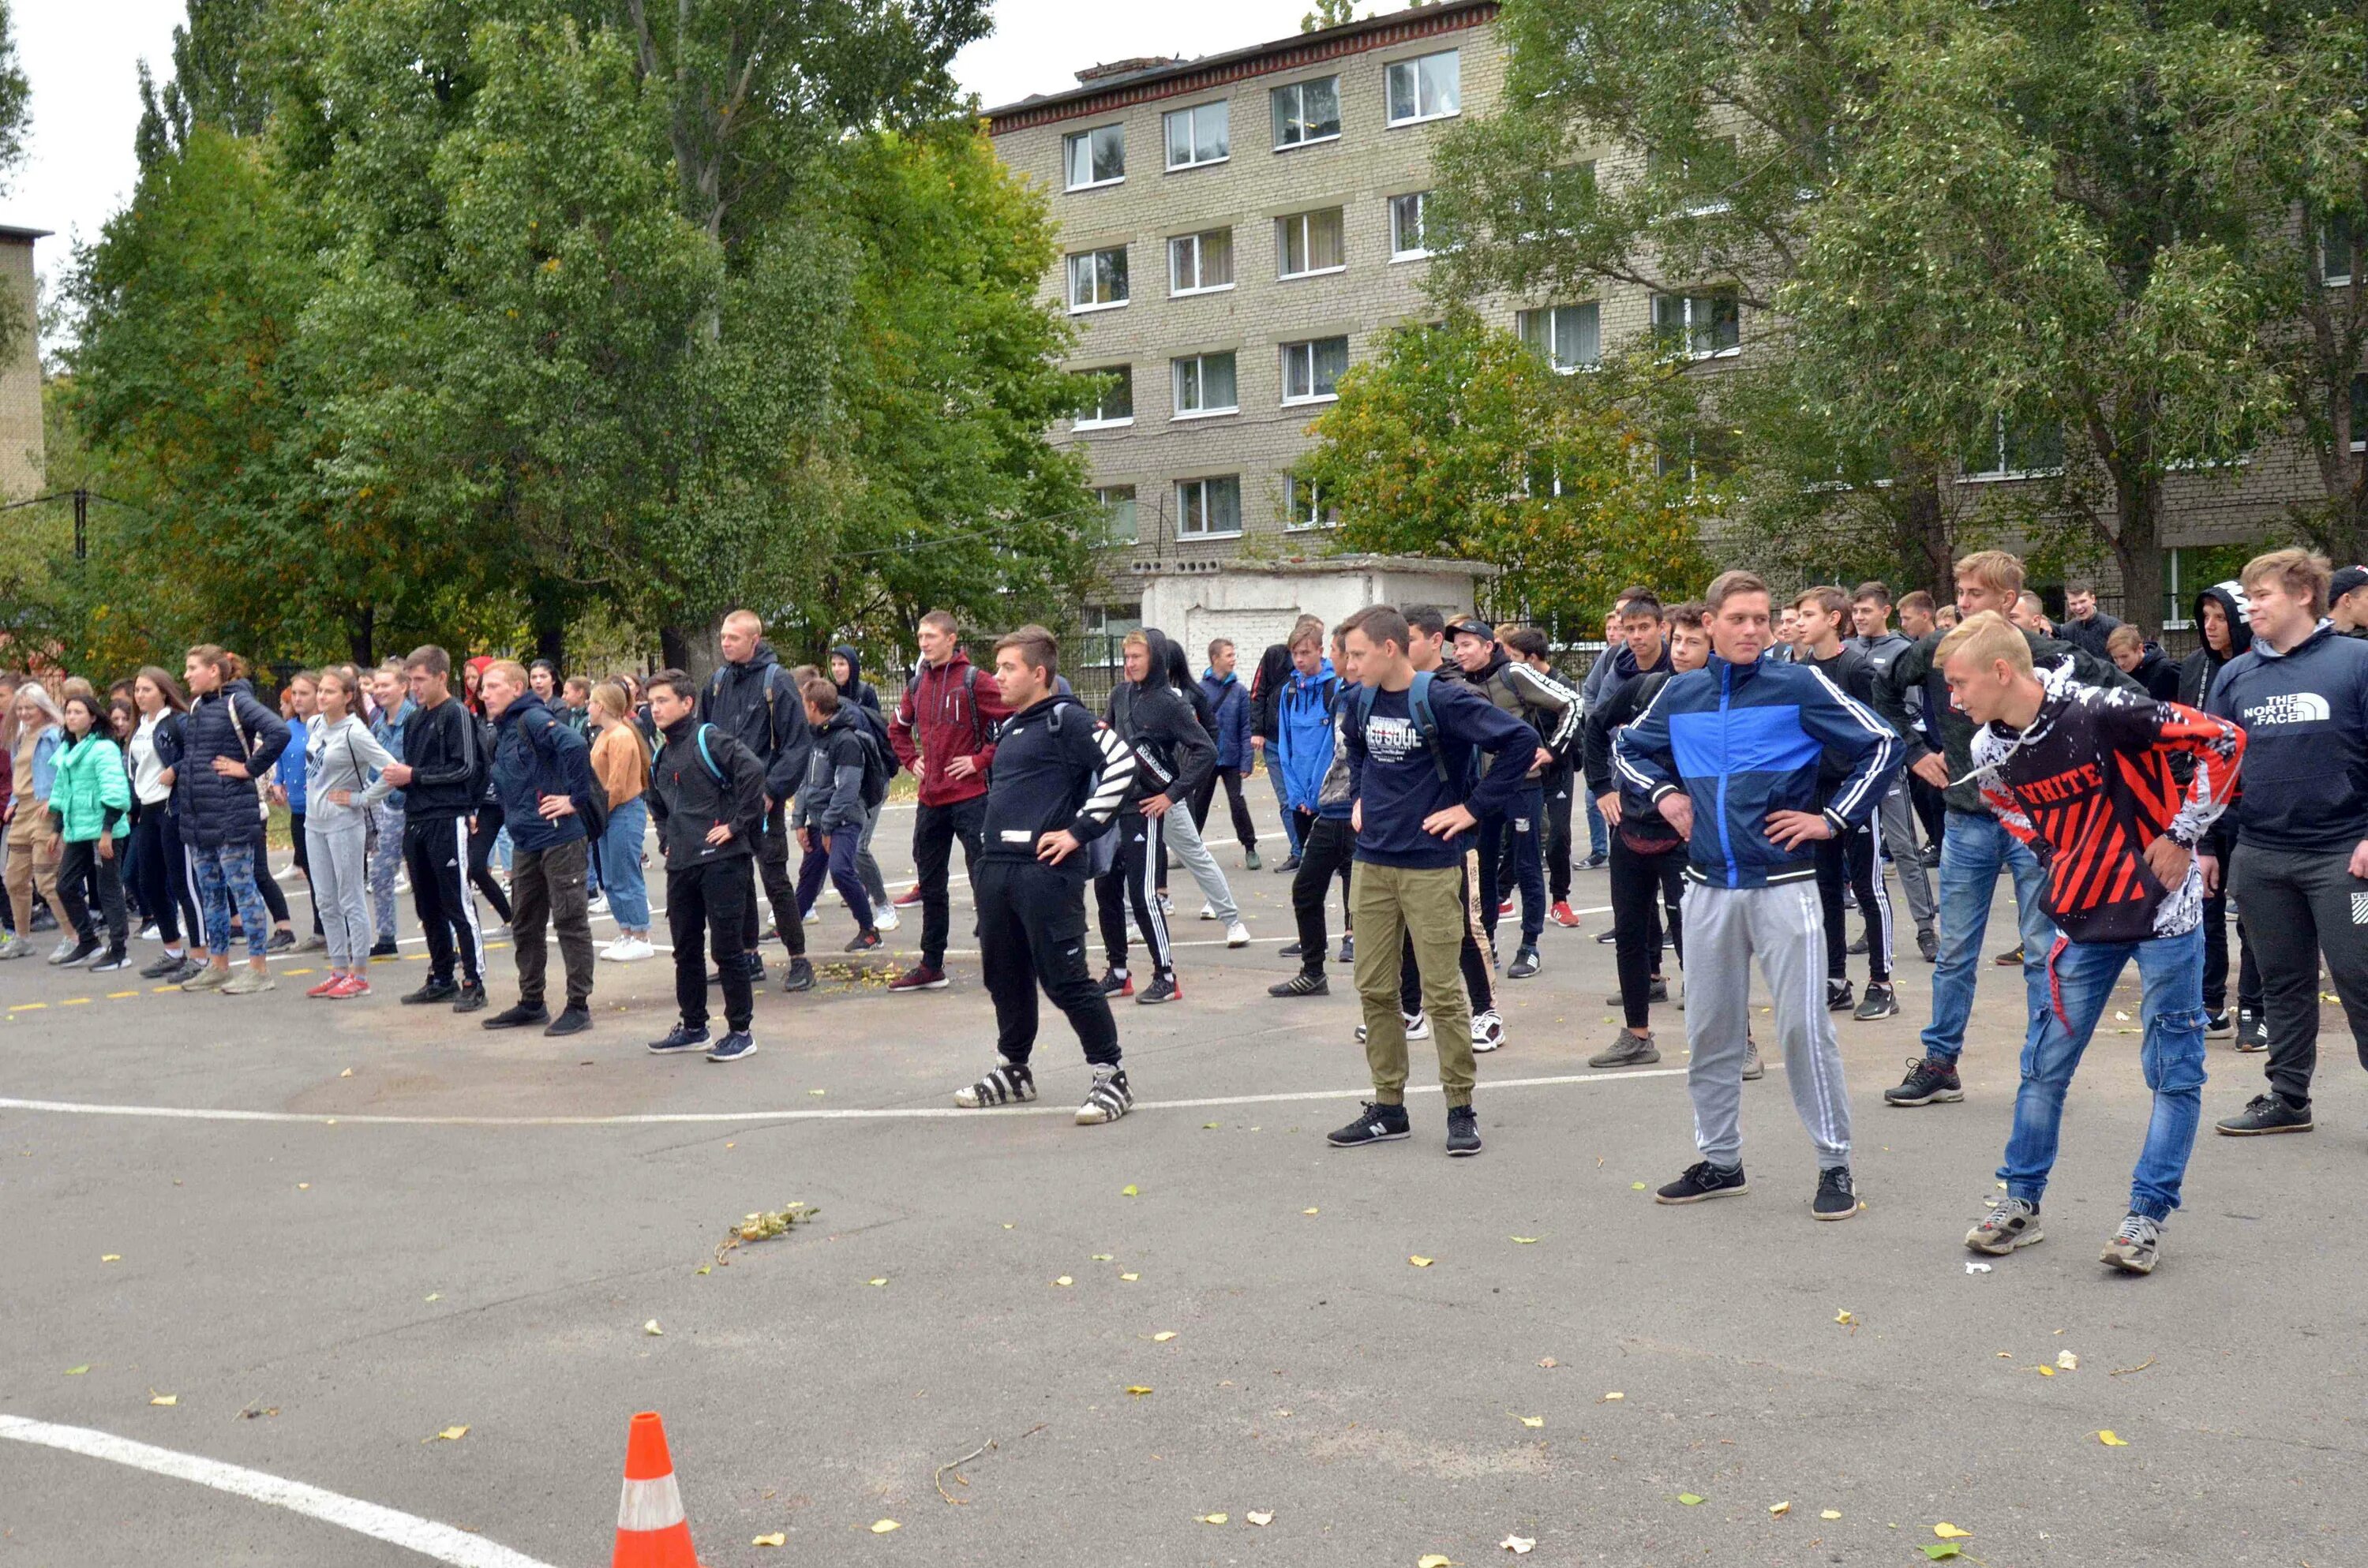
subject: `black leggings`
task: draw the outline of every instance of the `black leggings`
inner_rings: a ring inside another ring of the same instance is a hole
[[[1611,833],[1609,853],[1609,876],[1620,991],[1625,1023],[1633,1031],[1649,1028],[1649,984],[1660,969],[1665,912],[1668,938],[1682,960],[1681,916],[1682,874],[1688,857],[1682,841],[1663,851],[1646,854],[1632,847],[1616,827]]]
[[[1893,947],[1892,913],[1871,820],[1840,837],[1816,841],[1817,882],[1823,907],[1828,980],[1847,981],[1847,937],[1843,895],[1845,881],[1853,891],[1865,926],[1870,964],[1870,983],[1885,983],[1890,979]]]
[[[1325,818],[1299,810],[1295,813],[1302,846],[1300,869],[1293,875],[1292,896],[1300,946],[1302,972],[1320,979],[1325,973],[1328,936],[1326,927],[1326,906],[1332,882],[1337,879],[1342,887],[1346,905],[1356,837],[1347,818]]]
[[[202,934],[202,924],[188,887],[182,846],[176,821],[165,804],[142,805],[132,833],[142,909],[156,925],[162,940],[167,948],[180,946],[185,929],[195,937]]]
[[[266,822],[259,816],[256,821],[250,843],[253,853],[256,877],[258,891],[275,926],[287,926],[290,921],[290,906],[271,870]]]
[[[513,909],[506,892],[490,869],[491,854],[507,818],[501,806],[488,803],[478,806],[469,837],[469,879],[505,926],[513,922]]]
[[[1110,831],[1120,834],[1112,868],[1098,879],[1096,890],[1100,928],[1110,966],[1124,971],[1128,953],[1128,905],[1142,932],[1155,974],[1170,971],[1174,955],[1164,916],[1151,893],[1164,845],[1164,824],[1129,812],[1120,816]]]

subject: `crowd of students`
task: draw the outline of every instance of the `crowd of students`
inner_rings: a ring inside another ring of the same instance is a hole
[[[85,681],[6,681],[7,959],[31,955],[40,910],[61,931],[49,962],[120,971],[142,922],[162,949],[142,974],[233,995],[269,989],[272,951],[324,949],[323,1000],[368,996],[370,962],[396,949],[396,878],[407,878],[428,970],[404,1004],[487,1008],[481,897],[511,929],[518,995],[483,1028],[589,1028],[596,899],[620,927],[601,960],[650,959],[649,833],[663,869],[678,1017],[652,1052],[748,1056],[768,903],[789,994],[815,984],[804,931],[826,882],[854,920],[853,954],[882,948],[902,905],[921,907],[920,949],[890,993],[946,988],[952,848],[962,846],[998,1040],[995,1065],[954,1096],[966,1108],[1032,1099],[1039,991],[1067,1017],[1093,1074],[1077,1121],[1114,1121],[1133,1107],[1111,1001],[1182,1002],[1167,873],[1180,860],[1232,948],[1251,939],[1202,830],[1222,786],[1246,870],[1261,869],[1246,781],[1262,764],[1281,803],[1296,936],[1276,1000],[1326,995],[1334,962],[1353,975],[1373,1097],[1328,1141],[1340,1148],[1406,1139],[1409,1041],[1433,1042],[1452,1156],[1478,1154],[1474,1058],[1507,1042],[1495,985],[1539,974],[1543,926],[1579,924],[1569,904],[1576,796],[1609,889],[1622,1023],[1590,1065],[1609,1072],[1660,1060],[1651,1017],[1680,978],[1697,1161],[1656,1196],[1676,1205],[1742,1193],[1740,1085],[1763,1074],[1748,1003],[1755,961],[1774,1001],[1770,1024],[1818,1170],[1809,1209],[1821,1221],[1857,1213],[1850,1105],[1833,1019],[1896,1017],[1892,876],[1934,974],[1930,1017],[1889,1107],[1962,1102],[1958,1068],[1998,878],[2012,878],[2029,1032],[1998,1205],[1965,1238],[1987,1254],[2034,1243],[2066,1089],[2123,967],[2137,964],[2151,1125],[2105,1263],[2150,1272],[2198,1130],[2207,1037],[2267,1055],[2268,1090],[2216,1127],[2230,1136],[2308,1131],[2321,960],[2368,1055],[2368,572],[2282,550],[2195,597],[2199,650],[2179,664],[2076,591],[2061,628],[2049,623],[2013,555],[1984,551],[1956,563],[1953,605],[1871,583],[1775,597],[1759,576],[1730,571],[1686,604],[1631,588],[1605,621],[1607,649],[1581,682],[1563,681],[1543,634],[1425,607],[1371,606],[1331,629],[1306,616],[1240,680],[1235,644],[1216,639],[1196,680],[1181,647],[1155,628],[1125,635],[1122,676],[1098,714],[1070,691],[1053,633],[1026,626],[995,642],[992,671],[973,666],[950,613],[922,618],[918,661],[887,710],[847,644],[821,669],[783,670],[754,613],[726,617],[715,671],[593,682],[499,658],[453,662],[432,645],[368,674],[337,663],[287,678],[273,713],[234,654],[207,644],[101,695]],[[871,850],[892,780],[915,772],[914,889],[892,901]],[[284,805],[315,928],[299,938],[264,842],[272,805]],[[2226,1007],[2230,896],[2241,913],[2237,1015]],[[545,933],[557,937],[564,978],[553,1007]],[[1499,965],[1498,922],[1519,914],[1509,964]],[[1103,960],[1096,976],[1086,910],[1090,882]]]

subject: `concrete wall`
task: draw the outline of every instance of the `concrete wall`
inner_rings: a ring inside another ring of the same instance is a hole
[[[0,360],[0,499],[19,500],[40,494],[45,473],[33,244],[28,240],[0,239],[0,310],[6,310],[13,324],[9,351]]]
[[[1204,661],[1207,643],[1218,635],[1233,639],[1248,665],[1268,644],[1282,641],[1301,614],[1316,615],[1328,629],[1353,613],[1373,604],[1437,605],[1452,610],[1472,608],[1478,577],[1471,567],[1452,562],[1425,565],[1389,562],[1345,566],[1312,563],[1301,568],[1234,567],[1221,573],[1146,576],[1137,580],[1143,592],[1143,620],[1183,642],[1197,670]]]

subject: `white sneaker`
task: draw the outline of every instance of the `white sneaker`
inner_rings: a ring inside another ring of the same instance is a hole
[[[620,937],[603,950],[602,957],[609,961],[627,962],[644,960],[655,957],[655,949],[644,937]]]
[[[1204,902],[1201,909],[1199,914],[1198,918],[1203,921],[1212,921],[1218,918],[1212,903]]]
[[[156,941],[160,939],[160,934],[157,926],[152,923],[142,926],[136,938],[142,941]]]
[[[805,917],[805,923],[809,925],[819,924],[824,918],[820,904],[821,900],[817,899],[816,905],[811,909]]]
[[[1485,1053],[1496,1051],[1505,1043],[1506,1034],[1501,1017],[1496,1011],[1490,1010],[1474,1015],[1471,1030],[1472,1047],[1475,1053]]]
[[[1249,930],[1242,920],[1236,919],[1229,924],[1226,930],[1226,944],[1229,949],[1238,949],[1247,946],[1252,939]]]
[[[587,901],[587,914],[594,915],[606,914],[609,908],[605,893],[595,893]]]
[[[874,906],[875,929],[884,933],[898,930],[901,926],[901,919],[892,904],[881,903]]]
[[[1428,1040],[1431,1034],[1430,1025],[1426,1013],[1417,1012],[1412,1015],[1401,1015],[1406,1040],[1411,1042]],[[1367,1039],[1367,1027],[1360,1023],[1355,1028],[1356,1043],[1364,1044]]]

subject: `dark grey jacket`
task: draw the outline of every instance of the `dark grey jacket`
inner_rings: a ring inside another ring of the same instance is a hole
[[[262,810],[256,779],[262,776],[290,742],[288,724],[256,699],[250,683],[241,678],[195,700],[184,722],[182,754],[176,767],[175,793],[182,837],[204,849],[245,843],[255,836]],[[245,762],[249,777],[242,778],[217,773],[212,765],[217,756]]]

